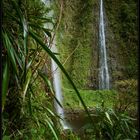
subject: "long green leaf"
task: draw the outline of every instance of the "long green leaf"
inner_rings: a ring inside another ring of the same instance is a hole
[[[15,51],[14,49],[13,52],[18,63],[21,69],[23,70],[23,68],[21,60]]]
[[[34,28],[43,30],[50,38],[51,36],[50,29],[47,29],[41,26],[31,23],[29,23],[29,26],[34,27]]]
[[[31,79],[32,73],[30,68],[27,74],[25,83],[23,89],[23,101],[25,101],[25,97],[27,92],[27,90]]]
[[[52,86],[46,74],[42,73],[39,71],[38,72],[38,73],[44,81],[52,93],[54,93]]]
[[[48,117],[47,116],[48,119],[44,121],[48,122],[47,123],[53,134],[56,140],[59,140],[55,131],[52,125],[52,122],[50,122]]]
[[[35,40],[37,41],[35,42],[38,42],[42,47],[50,56],[57,64],[62,71],[65,75],[73,87],[82,104],[91,121],[92,121],[92,119],[88,110],[81,96],[74,83],[71,79],[70,77],[60,62],[57,58],[47,46],[47,45],[43,43],[39,37],[33,32],[30,30],[29,29],[29,33],[31,37]]]
[[[17,6],[17,2],[15,0],[11,0],[11,2],[13,6],[13,7],[16,11],[17,14],[20,19],[20,21],[23,21],[23,15],[18,5]]]
[[[106,113],[105,111],[105,114],[111,125],[113,126],[113,124],[111,120],[110,116],[107,111]]]
[[[32,109],[31,96],[31,91],[28,95],[28,103],[29,113],[32,117]],[[29,85],[29,87],[30,87],[30,86]]]
[[[42,23],[48,23],[46,22],[51,23],[55,24],[54,23],[53,20],[50,18],[46,18],[44,17],[45,18],[41,17],[37,16],[39,17],[35,16],[31,18],[39,20],[41,20]]]
[[[27,49],[27,43],[28,33],[28,29],[27,22],[24,16],[22,15],[24,15],[21,10],[17,4],[15,0],[13,0],[11,1],[13,6],[15,9],[18,16],[20,20],[20,25],[21,23],[23,27],[23,31],[24,43],[24,51],[26,57]]]
[[[4,47],[6,48],[8,55],[9,59],[11,62],[15,73],[17,74],[17,69],[15,57],[12,45],[8,36],[6,33],[3,33],[4,41]]]
[[[5,102],[8,90],[9,78],[9,67],[8,62],[6,62],[3,74],[2,85],[2,111],[4,108]]]
[[[57,98],[55,97],[53,89],[51,83],[48,79],[47,76],[39,71],[38,72],[39,76],[43,79],[45,83],[50,90],[50,92],[51,92],[53,97],[54,97],[56,101],[60,106],[60,107],[64,108],[63,107]]]

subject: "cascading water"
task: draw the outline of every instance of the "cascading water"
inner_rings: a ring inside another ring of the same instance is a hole
[[[60,76],[60,72],[57,65],[54,61],[55,60],[51,59],[52,65],[51,65],[53,77],[53,84],[55,92],[56,97],[59,102],[62,103],[62,99],[63,101],[62,97],[61,82]],[[63,108],[55,101],[55,107],[58,115],[61,117],[60,122],[64,130],[65,129],[70,129],[70,128],[65,120],[65,117]],[[57,52],[56,42],[54,38],[54,40],[51,48],[52,52],[53,52],[57,53],[58,51]]]
[[[61,82],[60,76],[60,72],[57,65],[53,59],[51,59],[51,68],[53,79],[53,85],[55,93],[55,95],[60,104],[62,104],[63,99],[62,98]],[[62,124],[63,129],[69,129],[71,128],[67,123],[65,119],[65,116],[63,108],[55,101],[54,100],[54,105],[57,113],[60,117],[61,118],[60,120],[61,126]],[[58,51],[56,46],[56,42],[54,37],[53,43],[51,47],[51,51],[57,53]],[[42,0],[46,5],[46,6],[50,7],[51,3],[50,0]],[[45,27],[48,28],[53,29],[53,28],[52,24],[47,24],[49,23],[45,24]],[[48,14],[48,16],[52,17],[53,15],[53,11],[50,11]],[[47,38],[47,35],[46,36]]]
[[[107,55],[106,51],[105,36],[104,25],[104,21],[103,6],[103,2],[104,1],[100,0],[100,14],[99,29],[99,46],[100,44],[99,48],[100,46],[99,61],[99,89],[109,89],[110,85],[109,84],[109,75],[107,61]]]

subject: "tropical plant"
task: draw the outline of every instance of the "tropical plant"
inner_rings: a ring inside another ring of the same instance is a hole
[[[60,117],[55,113],[53,105],[53,100],[55,100],[61,105],[55,96],[51,82],[50,62],[50,58],[54,60],[62,71],[72,86],[90,119],[92,119],[86,106],[80,94],[70,76],[56,56],[57,54],[51,51],[50,48],[61,20],[62,15],[65,14],[62,11],[66,4],[63,0],[55,2],[60,9],[60,14],[57,20],[57,16],[55,21],[47,15],[51,9],[45,6],[45,4],[40,0],[22,0],[24,1],[16,0],[5,0],[3,3],[3,15],[2,36],[3,40],[2,57],[3,64],[2,67],[3,72],[2,83],[2,113],[3,123],[2,128],[4,140],[11,139],[26,139],[24,140],[33,139],[52,139],[58,140],[63,138],[61,134],[61,128],[59,122]],[[137,132],[133,122],[135,120],[125,113],[121,113],[111,110],[106,110],[104,107],[96,110],[97,121],[94,126],[90,124],[86,129],[86,133],[93,134],[88,137],[94,139],[123,139],[136,138]],[[77,29],[74,33],[75,38],[79,32],[79,25],[82,30],[80,36],[81,42],[71,39],[69,43],[77,49],[80,44],[85,44],[90,42],[89,38],[84,34],[85,39],[83,41],[83,33],[86,33],[85,26],[90,30],[88,27],[93,27],[86,22],[89,20],[87,13],[92,11],[92,5],[88,12],[88,8],[91,3],[95,4],[90,0],[83,5],[82,1],[77,1],[82,7],[77,8],[79,9],[74,8],[79,14],[72,19],[77,25]],[[66,139],[80,139],[71,132],[66,135]],[[125,14],[127,9],[129,9],[128,5],[124,4],[125,10],[122,6],[121,12]],[[51,30],[43,25],[47,23],[52,24],[54,28]],[[45,41],[46,35],[50,41],[48,46]],[[80,13],[82,13],[82,18],[78,23],[75,19],[80,18]],[[82,60],[78,53],[75,60]],[[47,72],[43,71],[45,64],[48,67]],[[68,5],[72,10],[74,5]],[[73,70],[74,77],[78,77]],[[83,85],[86,81],[80,81]],[[133,59],[131,64],[136,63]],[[132,18],[127,17],[129,21]],[[86,50],[83,46],[83,52]],[[136,70],[134,69],[131,73]],[[75,47],[76,43],[77,47]],[[135,53],[136,47],[134,51]]]
[[[57,132],[54,127],[51,118],[55,116],[50,106],[45,107],[42,103],[43,97],[46,93],[42,90],[40,90],[40,95],[37,87],[39,86],[43,87],[43,84],[40,84],[40,80],[37,79],[38,73],[38,69],[41,69],[46,60],[42,58],[42,54],[45,58],[47,53],[45,53],[39,44],[30,34],[37,34],[37,38],[44,38],[45,33],[51,38],[51,31],[44,27],[44,23],[49,22],[53,24],[52,20],[46,16],[49,10],[50,9],[46,8],[43,2],[36,0],[26,1],[14,1],[16,0],[8,1],[8,0],[3,3],[4,14],[2,30],[3,44],[3,51],[2,55],[3,65],[3,80],[2,84],[3,88],[2,93],[2,99],[3,121],[3,134],[4,138],[7,137],[15,139],[16,138],[32,138],[36,136],[39,130],[42,134],[47,132],[48,135],[50,130],[53,137],[58,140]],[[30,135],[28,134],[30,131],[30,127],[34,127],[33,130]],[[41,111],[42,116],[36,116],[40,114],[33,111],[39,112]],[[44,134],[43,137],[47,137]],[[49,103],[50,102],[46,100]]]
[[[86,138],[90,139],[111,140],[129,139],[136,139],[138,135],[137,126],[134,125],[137,123],[137,120],[129,116],[128,113],[124,112],[124,113],[117,112],[112,109],[103,108],[99,107],[101,108],[96,108],[96,112],[94,114],[94,121],[95,119],[94,125],[88,124],[86,124],[83,128],[86,135]]]
[[[25,1],[19,1],[11,0],[13,1],[5,0],[3,6],[4,4],[4,20],[2,28],[3,46],[2,61],[3,59],[3,77],[2,84],[3,88],[2,95],[3,126],[3,134],[4,138],[10,137],[10,139],[14,138],[21,139],[32,139],[36,138],[41,139],[45,139],[46,135],[57,140],[59,139],[58,132],[54,126],[56,119],[57,115],[52,111],[53,107],[49,99],[50,95],[52,96],[52,101],[55,97],[48,76],[40,71],[44,65],[46,61],[50,61],[45,59],[49,56],[57,63],[60,68],[64,73],[72,85],[84,107],[88,114],[87,108],[80,95],[75,85],[66,71],[55,55],[46,44],[43,40],[45,33],[49,37],[52,42],[51,30],[44,27],[44,24],[47,22],[53,24],[52,20],[46,16],[49,11],[49,8],[45,8],[45,6],[43,2],[37,0]],[[48,88],[50,93],[46,98],[48,101],[46,99],[46,104],[43,104],[43,96],[47,96],[43,89],[42,80],[43,80]],[[29,129],[31,131],[29,134]]]

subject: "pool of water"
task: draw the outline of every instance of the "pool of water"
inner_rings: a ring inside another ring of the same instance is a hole
[[[65,114],[66,120],[70,126],[73,130],[78,130],[82,128],[88,121],[87,116],[85,112],[81,110],[73,110],[75,111],[69,110],[65,110]]]

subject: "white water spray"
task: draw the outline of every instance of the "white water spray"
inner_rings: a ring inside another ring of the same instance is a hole
[[[100,14],[99,29],[99,38],[100,48],[99,67],[100,67],[99,72],[99,89],[109,89],[110,85],[109,84],[109,75],[107,61],[107,56],[106,49],[105,38],[104,25],[104,21],[103,6],[103,2],[104,1],[100,0]]]
[[[53,85],[55,93],[55,95],[60,104],[62,104],[63,99],[62,96],[61,84],[60,73],[59,69],[57,65],[53,59],[51,59],[51,68],[53,79]],[[65,116],[63,108],[55,101],[54,100],[54,105],[57,113],[60,117],[61,118],[60,121],[61,124],[63,129],[69,129],[71,128],[67,123],[65,119]],[[51,47],[51,51],[57,53],[58,53],[58,51],[56,45],[56,41],[54,37],[53,43]],[[46,5],[46,6],[50,7],[51,3],[50,0],[42,0]],[[45,24],[45,27],[51,29],[53,29],[53,25],[51,24],[47,24],[49,23]],[[53,11],[50,11],[48,14],[49,17],[52,17],[53,15]]]
[[[51,64],[53,79],[53,84],[55,92],[56,97],[57,99],[60,103],[61,105],[63,100],[62,95],[61,84],[60,73],[59,69],[57,65],[54,61],[55,60],[51,59],[52,65]],[[63,108],[55,101],[54,104],[55,102],[55,107],[58,115],[61,117],[60,122],[64,130],[65,129],[70,129],[70,128],[65,120],[65,116]],[[56,42],[54,38],[54,40],[51,48],[52,52],[53,52],[57,53],[58,51],[56,46]]]

